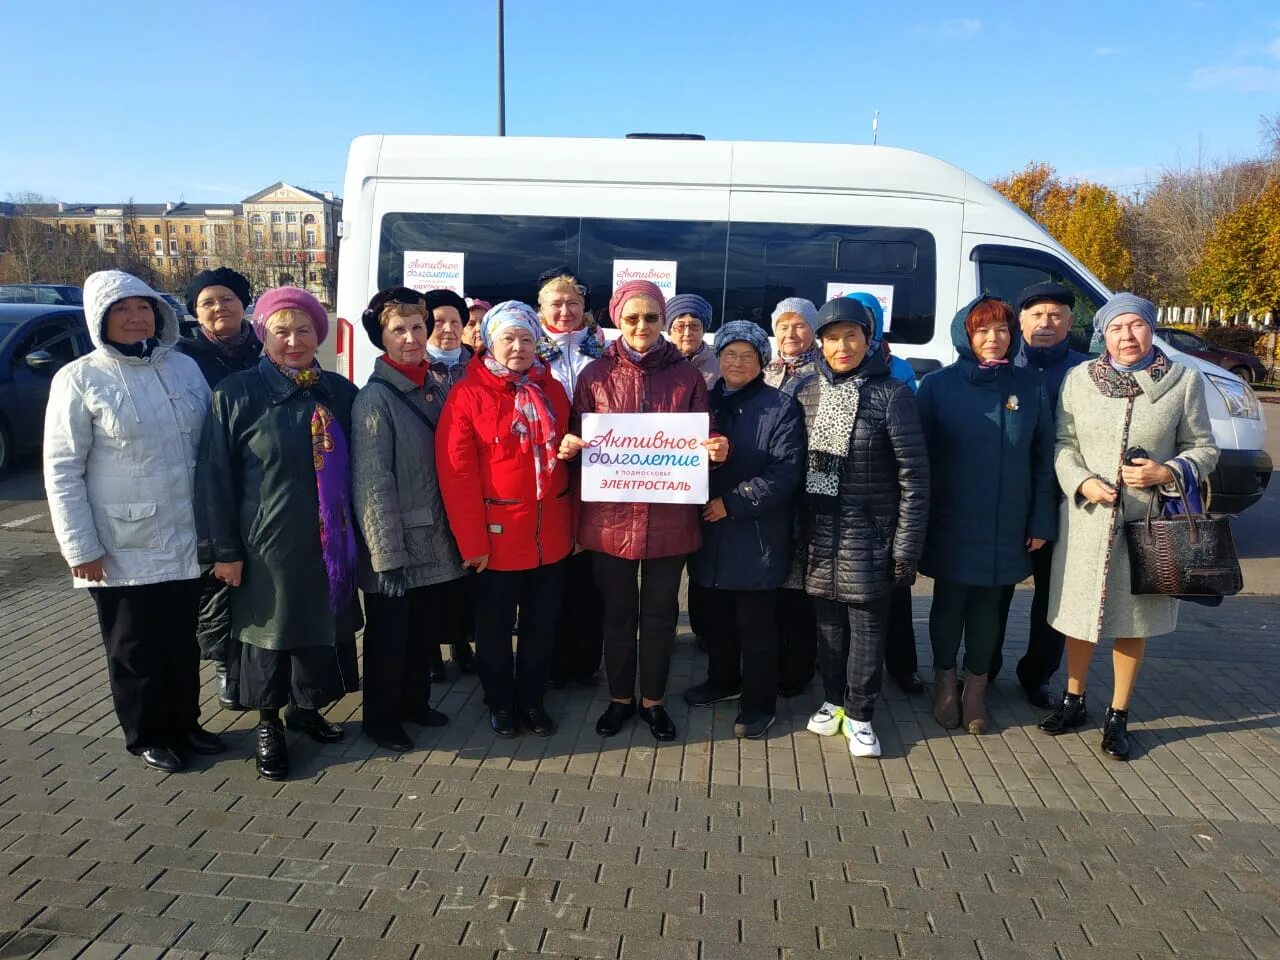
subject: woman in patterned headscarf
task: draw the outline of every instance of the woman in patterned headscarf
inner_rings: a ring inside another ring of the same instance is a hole
[[[284,723],[322,743],[341,741],[344,732],[318,712],[358,687],[354,635],[361,622],[356,593],[358,534],[353,520],[349,444],[355,388],[346,378],[322,370],[314,357],[328,330],[328,316],[320,303],[300,288],[284,287],[268,291],[257,301],[253,324],[265,351],[256,368],[227,376],[213,391],[212,408],[203,433],[197,472],[197,518],[202,562],[213,562],[213,576],[231,587],[232,634],[241,646],[241,656],[227,668],[238,682],[241,705],[261,712],[256,734],[258,773],[275,781],[288,775],[288,760],[279,710],[286,707]]]

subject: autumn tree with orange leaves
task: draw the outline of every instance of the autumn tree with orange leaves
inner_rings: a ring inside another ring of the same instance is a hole
[[[1247,311],[1262,313],[1269,311],[1280,317],[1280,177],[1271,180],[1258,196],[1241,204],[1217,222],[1205,242],[1199,263],[1190,276],[1191,293],[1200,300],[1228,313]]]
[[[1032,163],[1020,171],[992,183],[994,188],[1039,223],[1060,243],[1111,289],[1121,289],[1128,283],[1132,272],[1132,256],[1125,242],[1125,208],[1120,198],[1107,187],[1086,181],[1062,181],[1050,164]]]

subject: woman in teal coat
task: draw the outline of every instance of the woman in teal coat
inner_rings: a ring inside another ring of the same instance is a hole
[[[1010,364],[1020,345],[1020,328],[1009,304],[984,295],[961,309],[952,322],[952,337],[959,359],[921,381],[918,400],[933,476],[930,523],[920,570],[935,579],[930,625],[935,671],[934,718],[945,727],[965,726],[972,734],[986,732],[985,695],[992,653],[998,637],[1001,587],[1023,580],[1031,574],[1030,554],[1056,535],[1056,485],[1053,472],[1054,423],[1047,393],[1038,371]],[[956,664],[962,639],[966,648],[962,696],[959,691]]]

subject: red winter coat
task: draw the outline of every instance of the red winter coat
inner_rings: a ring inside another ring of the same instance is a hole
[[[463,560],[489,554],[489,568],[502,571],[527,570],[562,560],[572,549],[572,501],[569,494],[569,472],[563,462],[556,463],[542,501],[536,499],[533,453],[522,451],[519,439],[511,430],[515,387],[492,374],[478,356],[469,364],[463,378],[450,390],[436,430],[436,458],[440,488],[448,520]],[[529,375],[543,390],[556,418],[556,446],[566,431],[570,412],[565,391],[540,363]]]
[[[709,412],[708,395],[703,375],[670,342],[663,340],[636,363],[616,339],[601,357],[589,364],[581,374],[575,390],[572,425],[575,432],[580,431],[582,413]],[[696,505],[671,504],[583,502],[579,509],[578,542],[582,547],[630,560],[673,556],[693,553],[701,545],[701,507]]]

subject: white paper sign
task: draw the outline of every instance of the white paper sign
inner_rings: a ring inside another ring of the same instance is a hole
[[[461,252],[427,251],[405,251],[403,257],[403,285],[419,292],[441,289],[451,290],[460,296],[464,294],[464,270],[465,254]]]
[[[838,298],[850,293],[869,293],[878,299],[882,308],[884,317],[884,329],[881,333],[889,331],[891,325],[894,288],[892,284],[878,284],[839,282],[827,283],[826,301]]]
[[[613,263],[613,275],[611,292],[616,291],[622,284],[634,280],[646,280],[655,284],[667,299],[675,295],[678,261],[615,259]]]
[[[708,438],[709,416],[703,413],[647,413],[643,414],[584,414],[582,418],[582,438],[588,445],[581,452],[581,496],[583,501],[604,502],[702,504],[707,503],[709,459],[702,442]]]

